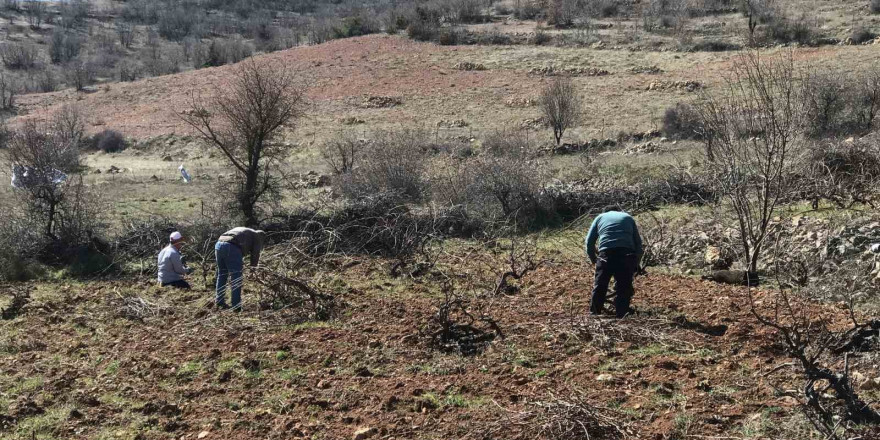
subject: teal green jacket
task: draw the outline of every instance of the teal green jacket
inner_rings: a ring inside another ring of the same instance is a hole
[[[597,216],[593,221],[585,241],[586,252],[592,262],[596,263],[597,243],[599,251],[616,248],[628,248],[640,255],[642,251],[642,241],[634,218],[625,212],[610,211]]]

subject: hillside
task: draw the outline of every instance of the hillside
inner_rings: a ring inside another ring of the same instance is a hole
[[[535,107],[505,104],[512,99],[535,99],[548,77],[529,72],[549,65],[561,69],[595,68],[609,72],[602,76],[575,76],[574,81],[588,98],[584,124],[570,136],[576,139],[615,137],[619,132],[642,132],[658,128],[664,110],[677,102],[692,100],[696,94],[676,87],[647,91],[652,83],[697,82],[709,88],[723,80],[723,75],[729,71],[732,53],[633,52],[598,49],[519,46],[444,46],[414,42],[403,37],[374,35],[291,49],[257,57],[296,70],[307,88],[313,108],[301,122],[301,128],[289,135],[292,141],[309,143],[330,137],[334,130],[349,128],[368,131],[411,124],[433,129],[441,121],[463,120],[468,127],[444,131],[442,135],[476,134],[507,126],[519,126],[524,120],[540,116]],[[235,69],[234,65],[187,72],[131,82],[107,84],[94,93],[67,91],[21,96],[19,118],[44,116],[66,103],[76,103],[87,111],[91,132],[114,128],[135,139],[190,132],[174,113],[188,109],[191,96],[210,98]],[[877,63],[880,55],[873,45],[797,49],[798,59],[816,61],[816,67],[847,65],[854,69]],[[361,108],[365,97],[401,97],[402,104],[389,108]],[[485,65],[486,71],[462,71],[454,67],[464,62]],[[633,74],[628,69],[657,66],[662,74]],[[341,122],[350,116],[365,121],[352,127]]]

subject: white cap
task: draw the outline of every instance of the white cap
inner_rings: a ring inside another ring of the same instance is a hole
[[[172,242],[176,242],[182,239],[183,238],[181,233],[177,231],[174,231],[174,232],[170,234],[170,241]]]

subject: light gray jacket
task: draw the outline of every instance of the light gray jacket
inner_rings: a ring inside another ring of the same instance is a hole
[[[180,253],[172,244],[170,244],[161,250],[158,256],[158,281],[163,284],[182,280],[187,272],[187,268],[183,265]]]

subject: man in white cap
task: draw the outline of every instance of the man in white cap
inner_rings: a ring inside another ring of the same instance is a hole
[[[184,242],[182,234],[176,230],[170,236],[170,244],[161,250],[158,256],[158,280],[163,287],[168,286],[183,289],[190,289],[191,287],[188,282],[184,279],[185,275],[191,272],[182,262],[180,251]]]

